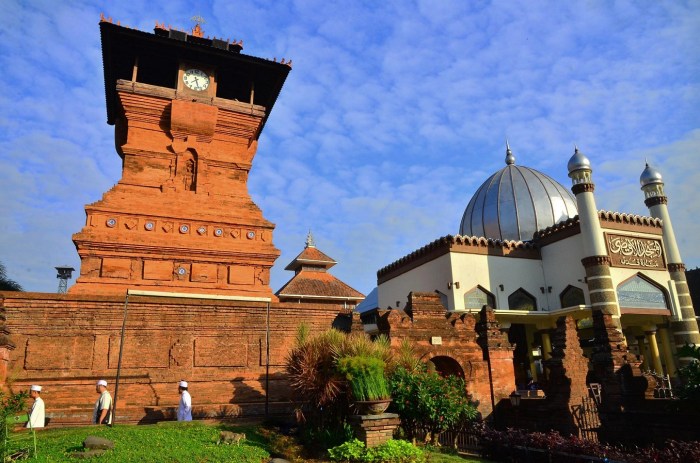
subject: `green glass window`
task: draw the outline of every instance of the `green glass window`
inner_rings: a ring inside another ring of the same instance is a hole
[[[526,291],[521,288],[509,295],[508,299],[509,309],[512,310],[516,310],[533,311],[537,310],[536,305],[536,299]]]
[[[584,293],[582,289],[571,285],[570,285],[561,293],[560,298],[561,306],[562,308],[575,306],[580,305],[585,305]]]
[[[480,311],[485,304],[495,309],[495,297],[490,293],[479,286],[464,294],[464,300],[465,310],[476,311]]]

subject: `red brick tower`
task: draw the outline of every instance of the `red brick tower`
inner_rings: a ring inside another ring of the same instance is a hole
[[[69,292],[75,294],[122,294],[128,289],[249,296],[274,297],[269,286],[269,271],[279,253],[272,243],[273,224],[266,220],[248,193],[247,180],[261,132],[290,69],[290,63],[270,61],[241,54],[242,43],[204,38],[198,25],[190,34],[157,24],[153,35],[118,25],[103,18],[100,24],[102,44],[108,123],[115,126],[115,146],[122,160],[122,179],[98,201],[86,206],[86,225],[73,239],[81,259],[80,277]]]

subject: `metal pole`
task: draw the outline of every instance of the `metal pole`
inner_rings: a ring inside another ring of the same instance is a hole
[[[127,317],[127,313],[129,294],[128,289],[127,291],[124,308],[123,317],[123,321],[121,331],[121,335],[119,353],[117,371],[112,409],[112,417],[110,426],[112,426],[116,420],[116,409],[118,392],[122,360],[124,342],[125,332],[125,328]]]
[[[269,408],[269,376],[270,354],[270,303],[268,300],[266,307],[266,360],[265,365],[266,369],[265,378],[265,417],[268,418]]]

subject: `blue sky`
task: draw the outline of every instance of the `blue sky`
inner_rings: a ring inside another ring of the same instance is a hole
[[[646,159],[663,173],[672,217],[682,256],[690,269],[700,265],[700,202],[696,198],[700,181],[700,1],[344,1],[114,1],[0,1],[0,64],[4,89],[0,94],[0,198],[0,257],[10,276],[30,291],[56,291],[55,265],[80,265],[71,237],[84,226],[84,205],[95,201],[120,178],[120,163],[106,118],[98,22],[101,11],[128,26],[151,32],[156,21],[190,29],[193,14],[205,17],[204,34],[244,40],[244,53],[261,57],[293,59],[293,68],[262,135],[249,182],[250,192],[267,219],[277,224],[273,242],[283,252],[273,270],[271,285],[276,291],[293,275],[282,268],[302,250],[307,230],[312,229],[318,248],[340,262],[331,272],[365,294],[376,285],[376,270],[441,236],[457,233],[464,209],[481,182],[504,165],[504,141],[507,136],[518,163],[542,171],[569,187],[565,166],[576,144],[592,161],[598,208],[647,215],[638,181]]]

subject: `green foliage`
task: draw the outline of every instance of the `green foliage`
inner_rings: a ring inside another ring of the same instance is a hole
[[[348,462],[363,461],[362,459],[366,450],[365,444],[357,439],[353,439],[335,447],[329,449],[328,452],[329,456],[332,461],[341,461]]]
[[[682,382],[680,387],[675,390],[676,394],[680,399],[684,401],[684,405],[694,410],[700,410],[700,347],[687,344],[678,350],[679,357],[689,357],[695,359],[687,365],[678,370],[678,374]]]
[[[306,447],[312,449],[321,449],[325,450],[340,444],[354,438],[354,432],[347,422],[343,421],[335,425],[319,427],[309,426],[304,427],[301,433],[300,438],[301,443]]]
[[[311,337],[300,328],[297,338],[298,344],[290,353],[287,359],[286,368],[289,375],[290,383],[303,400],[308,401],[316,407],[328,407],[338,400],[344,391],[343,387],[344,379],[337,371],[335,367],[335,357],[333,353],[343,344],[345,336],[342,332],[332,329]]]
[[[364,333],[356,333],[348,335],[333,328],[313,336],[309,334],[308,327],[301,325],[298,331],[296,347],[290,352],[286,362],[286,370],[289,375],[290,383],[302,400],[307,401],[312,404],[318,409],[324,409],[328,413],[333,414],[334,410],[344,406],[343,401],[347,394],[347,383],[344,374],[338,371],[338,360],[345,357],[362,357],[381,360],[385,364],[392,361],[392,356],[389,340],[383,336],[374,341],[370,340]]]
[[[6,445],[9,430],[8,427],[13,425],[8,424],[8,417],[25,412],[25,401],[29,394],[25,391],[9,395],[2,391],[0,391],[0,419],[3,423],[0,423],[0,456],[4,459],[5,455],[7,455],[9,450]]]
[[[227,462],[258,463],[270,459],[266,440],[253,428],[234,428],[223,426],[213,426],[198,422],[181,423],[167,422],[162,424],[144,426],[124,425],[117,425],[111,428],[91,426],[80,428],[48,428],[37,434],[38,444],[38,454],[36,459],[31,461],[56,463],[67,462],[75,462],[74,452],[82,451],[82,441],[89,435],[104,437],[115,442],[115,448],[98,457],[101,463],[119,463],[142,462],[160,463],[195,462]],[[246,433],[247,439],[236,445],[215,445],[220,432],[223,429]]]
[[[390,394],[384,372],[385,365],[384,361],[379,358],[375,358],[362,356],[341,357],[337,363],[338,369],[345,377],[349,383],[354,399],[360,401],[370,401],[388,399]]]
[[[475,419],[478,412],[468,397],[464,380],[454,376],[443,377],[434,372],[429,372],[424,368],[411,372],[402,367],[397,367],[390,379],[390,385],[394,408],[400,416],[404,427],[409,430],[415,430],[419,428],[427,429],[430,439],[435,441],[435,435],[448,429],[456,427],[464,422]]]
[[[414,372],[421,371],[424,365],[415,353],[413,343],[407,339],[403,339],[398,349],[398,353],[394,359],[393,365],[389,365],[391,374],[397,368],[402,367],[409,372]]]
[[[391,440],[378,446],[371,448],[366,448],[363,442],[354,439],[339,446],[329,449],[329,457],[334,461],[350,462],[383,463],[396,463],[425,462],[425,457],[423,451],[408,442],[400,440]]]
[[[310,332],[310,326],[306,323],[301,323],[297,329],[296,340],[296,346],[300,346],[305,344],[309,338]]]
[[[381,445],[367,449],[365,461],[375,463],[392,462],[405,463],[412,462],[425,462],[425,457],[423,451],[407,441],[399,440],[391,440]]]

